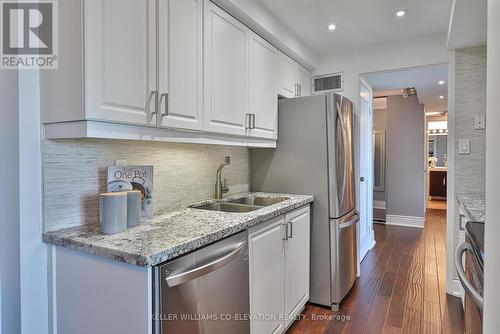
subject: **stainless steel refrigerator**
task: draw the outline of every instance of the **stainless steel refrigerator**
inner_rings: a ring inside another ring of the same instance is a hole
[[[353,156],[353,107],[351,101],[337,94],[330,94],[279,100],[278,124],[279,135],[276,149],[255,149],[251,150],[252,172],[252,189],[258,191],[294,193],[315,195],[312,210],[310,301],[336,309],[353,285],[357,274],[357,227],[359,220],[355,200],[355,174]]]

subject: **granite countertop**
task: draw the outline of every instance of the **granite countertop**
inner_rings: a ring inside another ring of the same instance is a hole
[[[484,222],[485,212],[485,198],[484,194],[470,193],[462,193],[457,195],[457,199],[466,212],[470,221],[477,222]]]
[[[100,227],[97,223],[63,230],[43,233],[43,242],[79,251],[145,267],[156,265],[174,258],[249,228],[267,220],[308,204],[313,201],[313,196],[270,193],[245,193],[232,196],[222,201],[248,196],[275,197],[287,197],[287,200],[247,213],[231,213],[189,208],[156,216],[150,221],[121,233],[110,235],[105,235],[100,232]],[[202,204],[215,201],[206,201],[195,204]]]

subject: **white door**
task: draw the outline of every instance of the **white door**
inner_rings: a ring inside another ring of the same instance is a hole
[[[87,0],[84,7],[85,47],[85,103],[86,119],[103,120],[118,122],[156,125],[156,118],[154,114],[156,97],[156,79],[155,2],[151,0]]]
[[[211,2],[206,0],[205,5],[204,41],[205,45],[204,52],[204,98],[204,131],[240,135],[245,135],[245,119],[247,83],[247,38],[248,28]]]
[[[159,48],[158,72],[159,76],[159,126],[183,129],[202,130],[202,19],[203,11],[202,0],[160,0],[158,20],[159,24],[159,34],[158,38]]]
[[[301,310],[309,298],[310,249],[310,211],[309,206],[295,211],[286,215],[285,222],[287,225],[287,234],[285,243],[285,314],[289,316],[286,320],[285,328]]]
[[[358,113],[359,125],[359,150],[360,154],[359,161],[359,180],[358,184],[359,194],[359,211],[360,215],[359,232],[359,258],[361,262],[365,255],[374,246],[373,217],[373,126],[372,103],[372,90],[366,81],[361,79],[359,86],[359,109]]]
[[[279,55],[279,94],[287,98],[292,98],[297,96],[297,91],[296,78],[297,74],[296,63],[290,58],[284,54],[280,52]]]
[[[250,133],[252,137],[273,138],[277,138],[277,122],[278,100],[278,50],[273,46],[255,34],[251,33],[249,40],[249,91],[248,108],[247,112],[254,115],[255,124]]]
[[[279,315],[283,314],[284,305],[283,286],[284,263],[283,248],[283,236],[284,218],[280,217],[269,225],[249,235],[249,262],[250,284],[250,313],[256,317],[251,322],[251,333],[256,334],[281,333],[284,328],[284,324],[283,320]],[[258,319],[257,316],[276,315],[276,319]]]
[[[311,76],[309,71],[300,65],[297,64],[297,80],[298,88],[297,86],[299,96],[310,96],[311,94]]]

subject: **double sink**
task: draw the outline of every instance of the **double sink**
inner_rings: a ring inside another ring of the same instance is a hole
[[[225,212],[240,213],[244,213],[254,211],[289,199],[285,197],[268,197],[250,196],[238,198],[223,202],[213,202],[201,205],[196,206],[192,206],[192,208],[215,211]]]

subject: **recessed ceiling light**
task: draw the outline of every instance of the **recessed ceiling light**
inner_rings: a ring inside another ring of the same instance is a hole
[[[442,99],[446,98],[442,95],[438,97],[441,99]]]
[[[328,29],[331,31],[335,30],[337,26],[335,25],[337,24],[332,24],[334,23],[328,25]]]
[[[437,84],[441,85],[445,84],[445,81],[443,80],[441,80],[437,82],[439,83]]]
[[[399,17],[403,17],[408,14],[408,10],[402,9],[403,10],[399,10],[396,12],[396,16]]]

